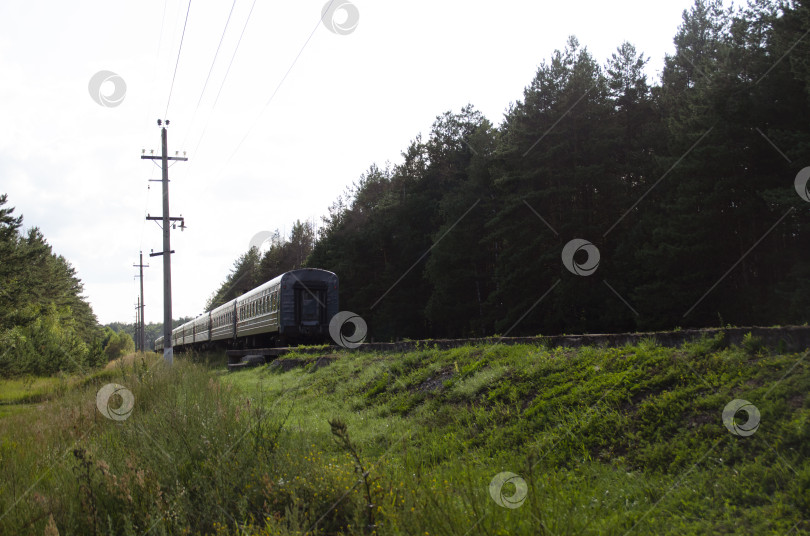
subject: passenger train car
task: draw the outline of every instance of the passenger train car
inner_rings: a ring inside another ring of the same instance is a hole
[[[172,330],[172,347],[180,349],[220,344],[235,347],[260,347],[305,342],[322,342],[329,338],[329,322],[338,311],[338,279],[336,274],[322,269],[304,268],[285,273],[204,314]],[[156,352],[164,349],[164,337],[155,340]]]

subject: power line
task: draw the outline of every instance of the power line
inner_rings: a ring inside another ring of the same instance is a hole
[[[319,19],[312,31],[304,43],[288,69],[271,95],[257,116],[255,120],[228,159],[223,167],[227,167],[228,164],[238,151],[241,146],[258,123],[262,115],[274,98],[287,78],[310,41],[321,24],[321,19]],[[331,1],[327,10],[330,9],[335,0]]]
[[[190,127],[193,125],[195,119],[209,81],[222,44],[237,0],[234,0],[223,30],[221,38],[214,56],[205,82],[203,87],[197,104],[189,122]],[[186,142],[190,133],[190,129],[187,132],[182,144],[185,147]]]
[[[195,115],[199,107],[211,76],[216,60],[222,44],[237,0],[234,0],[224,27],[219,43],[212,61],[210,69],[202,90],[196,107],[194,113],[192,117],[192,122]]]
[[[252,15],[254,8],[256,4],[256,0],[254,0],[244,24],[235,48],[229,63],[217,94],[199,139],[192,153],[195,154],[203,139],[212,115],[213,111],[216,106],[230,71],[231,67],[238,52],[240,44]],[[186,177],[187,177],[193,163],[187,169]]]
[[[156,55],[159,56],[160,51],[162,43],[162,39],[164,30],[165,20],[168,0],[164,0],[164,7],[159,38],[157,53]],[[154,68],[157,69],[157,67]],[[154,79],[154,73],[153,76]]]
[[[191,0],[189,0],[188,6],[183,29],[175,67],[167,103],[166,112],[163,117],[168,117],[168,111],[178,67],[183,44],[184,36],[187,24],[188,18],[190,12]]]
[[[164,0],[164,5],[158,43],[155,55],[154,67],[152,71],[151,86],[154,86],[157,79],[157,74],[160,55],[162,49],[162,45],[168,4],[168,0]],[[147,213],[149,204],[150,192],[149,184],[154,176],[154,168],[153,166],[147,185],[147,189],[145,197],[143,215],[145,217]],[[146,225],[146,220],[144,219],[142,223],[139,240],[139,249],[143,249],[143,241]],[[152,106],[147,104],[146,107]]]
[[[145,198],[145,204],[143,212],[144,217],[147,215],[149,204],[149,200],[151,189],[149,184],[147,182],[147,190]],[[143,240],[146,224],[146,220],[144,219],[142,225],[139,242],[139,249],[143,249]],[[152,181],[154,174],[155,167],[152,168],[150,175],[149,182],[153,182]]]

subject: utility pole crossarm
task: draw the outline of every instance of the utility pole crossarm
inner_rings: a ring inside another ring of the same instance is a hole
[[[163,156],[151,156],[143,155],[142,154],[141,159],[163,160]],[[187,161],[189,159],[186,157],[168,157],[168,156],[164,159],[169,160]]]

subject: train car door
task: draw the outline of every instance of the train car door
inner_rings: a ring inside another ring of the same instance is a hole
[[[326,289],[324,285],[303,287],[302,285],[295,285],[295,300],[296,324],[300,326],[317,326],[325,323],[326,317]]]

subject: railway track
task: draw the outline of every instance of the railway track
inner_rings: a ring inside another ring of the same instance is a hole
[[[458,339],[433,339],[384,343],[364,343],[352,351],[371,351],[387,353],[408,352],[423,349],[449,349],[469,345],[485,346],[502,344],[507,345],[524,344],[557,347],[572,347],[591,346],[614,347],[636,344],[646,339],[653,339],[661,346],[674,347],[706,337],[714,337],[722,333],[724,345],[740,345],[747,334],[759,339],[763,345],[785,352],[796,352],[810,349],[810,326],[782,326],[778,327],[740,327],[693,329],[668,331],[609,334],[592,334],[525,337],[497,337]],[[339,345],[314,347],[288,347],[227,350],[228,368],[232,371],[271,362],[290,352],[326,355],[347,350]]]

